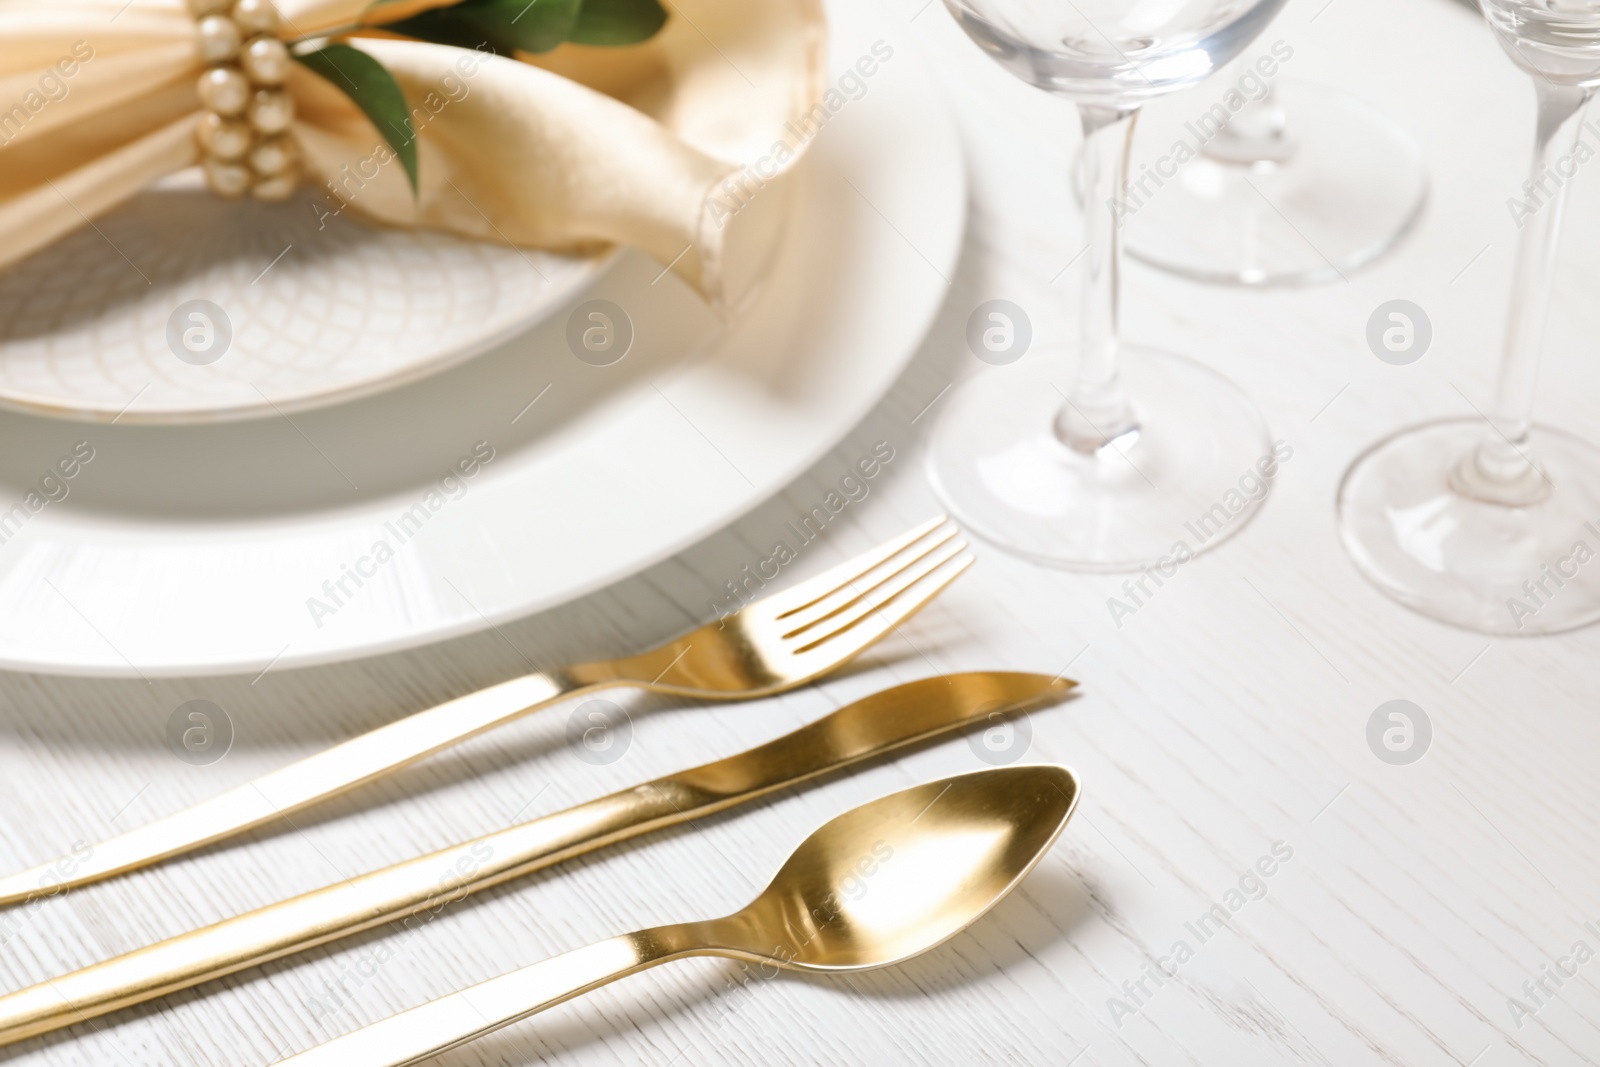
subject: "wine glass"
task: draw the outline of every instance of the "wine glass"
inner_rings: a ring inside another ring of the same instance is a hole
[[[1569,629],[1599,620],[1600,616],[1600,448],[1574,435],[1531,423],[1531,412],[1566,187],[1563,182],[1522,224],[1495,404],[1487,418],[1444,420],[1406,429],[1374,445],[1351,465],[1338,491],[1338,518],[1342,541],[1360,569],[1388,595],[1432,618],[1489,634],[1532,635]],[[1482,0],[1482,10],[1505,52],[1533,78],[1539,111],[1531,172],[1536,186],[1551,167],[1568,166],[1579,135],[1583,109],[1600,83],[1600,0]]]
[[[1131,167],[1136,181],[1152,171],[1161,184],[1146,180],[1137,204],[1130,202],[1124,237],[1129,256],[1148,265],[1201,282],[1253,286],[1302,284],[1334,280],[1384,254],[1415,226],[1427,201],[1428,172],[1420,149],[1408,133],[1378,111],[1344,90],[1280,75],[1294,53],[1288,42],[1276,41],[1252,61],[1225,72],[1205,88],[1150,109],[1142,118]],[[1180,144],[1196,154],[1179,165],[1172,152]]]
[[[1168,577],[1177,566],[1239,531],[1265,500],[1279,461],[1260,414],[1245,395],[1222,376],[1184,357],[1125,344],[1118,334],[1119,238],[1114,205],[1125,197],[1127,152],[1136,113],[1143,103],[1195,83],[1239,53],[1275,15],[1285,0],[1168,0],[1160,4],[1130,4],[1116,0],[943,0],[966,33],[996,62],[1024,81],[1077,102],[1085,141],[1082,172],[1086,180],[1084,279],[1077,381],[1064,389],[1040,360],[995,363],[951,393],[930,436],[928,468],[935,491],[967,528],[1019,555],[1050,565],[1099,572],[1149,569]],[[1014,306],[997,300],[969,323],[969,342],[1015,331]],[[1063,175],[1062,201],[1070,199],[1068,175]]]

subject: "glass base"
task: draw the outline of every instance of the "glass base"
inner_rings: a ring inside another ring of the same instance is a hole
[[[1531,636],[1568,630],[1600,620],[1600,448],[1569,434],[1539,425],[1532,433],[1530,455],[1550,479],[1551,491],[1541,502],[1523,508],[1492,504],[1461,495],[1450,488],[1452,472],[1490,431],[1482,419],[1442,421],[1408,429],[1376,444],[1354,462],[1339,486],[1338,523],[1344,546],[1364,575],[1393,599],[1433,619],[1486,634]]]
[[[1262,416],[1241,390],[1215,372],[1177,355],[1125,345],[1122,350],[1122,381],[1131,397],[1140,428],[1089,454],[1069,448],[1052,431],[1071,383],[1053,381],[1044,366],[1021,364],[990,369],[953,392],[930,435],[927,469],[936,492],[954,518],[970,531],[1008,551],[1046,565],[1091,572],[1154,571],[1167,578],[1186,560],[1225,541],[1245,526],[1268,495],[1278,462]]]
[[[1197,93],[1177,94],[1146,106],[1138,118],[1130,171],[1130,189],[1122,229],[1129,256],[1162,270],[1203,282],[1252,286],[1301,284],[1335,280],[1390,250],[1419,219],[1427,196],[1427,171],[1419,148],[1407,133],[1377,111],[1348,94],[1319,85],[1286,80],[1277,84],[1273,101],[1282,120],[1278,138],[1260,137],[1250,142],[1216,131],[1218,120],[1196,101]],[[1228,128],[1235,131],[1254,115],[1246,109]]]

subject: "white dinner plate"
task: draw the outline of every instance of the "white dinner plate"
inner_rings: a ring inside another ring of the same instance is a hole
[[[831,3],[834,86],[792,192],[790,224],[758,298],[729,326],[656,263],[627,252],[542,324],[434,376],[333,407],[204,425],[91,425],[0,411],[0,666],[45,672],[119,676],[200,675],[333,661],[428,643],[552,607],[635,573],[719,529],[783,487],[845,436],[887,391],[914,353],[945,295],[962,239],[966,200],[963,158],[938,87],[913,52],[880,43],[869,9]],[[578,358],[585,330],[608,328],[591,304],[632,339],[619,362]]]
[[[602,272],[610,257],[569,257],[469,240],[437,232],[401,230],[368,224],[352,212],[329,217],[322,197],[307,188],[284,203],[226,202],[207,192],[196,169],[166,180],[113,212],[0,274],[0,407],[88,421],[146,424],[190,423],[277,416],[365,396],[445,369],[524,331],[558,309]]]

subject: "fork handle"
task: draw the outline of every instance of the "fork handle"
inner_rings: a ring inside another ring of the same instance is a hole
[[[611,938],[508,973],[400,1013],[284,1060],[279,1067],[400,1067],[422,1061],[624,977],[667,961],[709,952],[687,946],[677,927],[664,927]]]
[[[53,862],[0,879],[0,907],[54,894],[161,861],[251,829],[363,785],[551,703],[590,687],[563,675],[534,673],[453,700],[367,733],[171,815]]]

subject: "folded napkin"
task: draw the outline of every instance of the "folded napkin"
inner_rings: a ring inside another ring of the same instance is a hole
[[[367,116],[334,85],[296,62],[284,87],[296,104],[292,133],[312,210],[324,219],[349,211],[390,225],[435,228],[482,240],[577,253],[617,242],[638,248],[663,262],[714,302],[725,297],[728,250],[742,241],[742,207],[787,173],[805,141],[793,133],[824,92],[825,24],[819,0],[673,0],[666,26],[646,43],[617,49],[564,44],[549,53],[512,57],[378,35],[348,39],[394,74],[411,108],[420,161],[417,191]],[[203,115],[196,86],[204,69],[196,20],[180,0],[0,0],[0,268],[10,265],[107,212],[156,180],[201,162],[195,131]],[[286,38],[315,37],[357,22],[370,0],[278,0]],[[437,7],[441,0],[412,0],[411,8]]]

